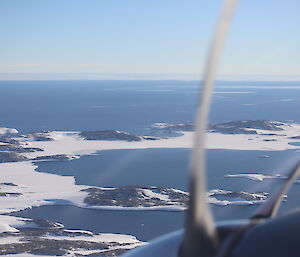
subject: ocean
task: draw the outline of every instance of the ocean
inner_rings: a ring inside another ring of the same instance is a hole
[[[0,103],[0,127],[11,127],[23,132],[56,130],[69,131],[116,129],[140,135],[152,135],[151,125],[158,122],[177,123],[192,122],[197,104],[199,83],[194,81],[0,81],[0,88],[2,97]],[[46,172],[66,176],[75,176],[76,184],[109,187],[117,187],[127,185],[150,186],[165,186],[184,190],[188,190],[188,181],[190,150],[184,149],[145,149],[141,150],[119,150],[99,151],[96,155],[84,156],[77,160],[67,161],[48,161],[38,162],[38,172]],[[232,120],[263,119],[286,122],[300,123],[300,83],[294,82],[218,82],[215,91],[210,119],[212,124]],[[184,227],[184,211],[139,211],[101,210],[85,209],[62,203],[58,205],[50,205],[33,208],[12,214],[23,217],[43,218],[62,223],[68,228],[89,230],[99,233],[103,232],[131,234],[142,240],[148,241],[160,235]],[[234,173],[259,173],[270,174],[275,173],[286,174],[290,166],[289,161],[299,158],[300,154],[294,150],[282,151],[245,151],[216,149],[208,151],[208,189],[220,189],[236,191],[263,192],[271,192],[281,183],[276,180],[260,182],[225,178],[224,175]],[[211,206],[216,220],[222,220],[246,218],[256,209],[258,205],[232,206]],[[282,213],[297,206],[297,195],[300,185],[295,184],[283,205]],[[262,159],[261,156],[270,156]]]

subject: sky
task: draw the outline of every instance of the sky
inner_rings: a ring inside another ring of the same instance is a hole
[[[0,0],[0,78],[43,78],[48,77],[61,79],[68,78],[143,78],[162,78],[166,79],[179,78],[187,79],[201,77],[214,28],[221,9],[222,1],[216,0],[76,0]],[[300,0],[240,0],[225,47],[219,69],[219,76],[226,78],[276,77],[281,78],[300,79]]]

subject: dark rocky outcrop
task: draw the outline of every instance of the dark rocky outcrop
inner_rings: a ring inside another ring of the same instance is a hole
[[[19,154],[15,152],[11,152],[5,151],[6,152],[2,151],[4,152],[0,152],[0,163],[10,162],[27,161],[28,159],[28,158]]]
[[[142,139],[142,137],[138,136],[125,132],[118,131],[116,130],[102,130],[98,131],[86,131],[80,132],[80,136],[87,140],[115,140],[134,141],[141,141]]]
[[[18,153],[35,152],[39,151],[43,151],[43,149],[38,148],[34,148],[24,147],[12,145],[0,145],[0,151],[10,151]]]
[[[23,195],[21,193],[7,192],[0,192],[0,197],[17,197]]]
[[[97,206],[105,206],[128,207],[152,207],[156,206],[161,207],[165,207],[177,205],[177,206],[186,207],[188,199],[188,194],[182,191],[176,190],[171,188],[159,187],[151,187],[129,186],[124,186],[122,187],[109,189],[95,188],[89,188],[82,191],[88,192],[88,196],[84,199],[84,203],[88,205]],[[150,191],[150,196],[146,193]],[[163,197],[155,197],[160,195]],[[162,199],[166,196],[166,200]],[[151,197],[152,192],[153,196]]]
[[[285,125],[284,123],[267,120],[239,120],[237,121],[232,121],[215,124],[209,126],[209,130],[212,132],[216,132],[226,134],[257,134],[257,132],[253,130],[247,130],[250,129],[258,129],[274,131],[279,131],[283,130],[282,126]],[[161,130],[166,132],[186,131],[190,131],[194,130],[194,125],[190,123],[177,123],[179,124],[173,123],[157,123],[152,126],[152,130]],[[274,133],[269,133],[263,135],[277,135]]]
[[[54,139],[50,137],[48,133],[50,132],[48,131],[43,131],[41,132],[33,132],[21,135],[20,136],[25,138],[29,138],[34,141],[53,141]]]
[[[258,129],[276,131],[280,131],[284,129],[280,126],[282,126],[285,124],[283,123],[266,120],[241,120],[239,121],[231,121],[217,124],[213,125],[210,125],[209,129],[213,132],[217,132],[225,134],[257,134],[257,132],[253,130],[247,130],[250,129]]]
[[[288,137],[291,139],[300,139],[300,135],[298,136]]]
[[[59,154],[57,155],[41,156],[34,158],[33,161],[65,161],[73,159],[72,156],[67,155],[63,154]]]

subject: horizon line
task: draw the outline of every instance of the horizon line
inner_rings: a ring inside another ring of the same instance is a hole
[[[166,81],[170,80],[183,81],[203,81],[201,74],[172,74],[164,73],[166,74],[150,73],[71,73],[73,72],[65,73],[52,73],[48,72],[40,73],[24,73],[20,72],[16,73],[0,73],[0,81],[67,81],[97,81],[114,80],[116,81],[121,80],[136,81],[141,80]],[[220,75],[217,77],[217,81],[251,81],[278,82],[282,81],[291,82],[300,82],[300,75]]]

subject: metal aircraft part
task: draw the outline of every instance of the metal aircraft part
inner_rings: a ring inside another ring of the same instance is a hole
[[[158,238],[154,240],[147,245],[136,249],[131,251],[122,257],[155,257],[153,256],[162,257],[178,257],[179,250],[181,246],[184,234],[184,230],[180,230]],[[238,220],[234,221],[222,222],[217,223],[218,234],[219,234],[221,239],[227,237],[227,235],[231,234],[235,229],[248,224],[249,220]]]
[[[299,256],[299,245],[298,241],[300,236],[300,210],[299,210],[280,217],[265,219],[248,220],[246,224],[236,228],[230,233],[225,236],[222,241],[221,247],[216,257],[263,257],[267,256],[278,257],[283,257],[287,256],[291,257],[295,257]]]
[[[232,250],[224,256],[233,257],[264,257],[268,256],[273,257],[295,257],[300,256],[299,248],[300,228],[300,211],[292,213],[283,216],[265,220],[252,227],[245,230],[243,234],[238,242]]]
[[[162,257],[178,257],[179,248],[180,248],[182,242],[183,232],[180,230],[158,238],[149,243],[148,245],[140,247],[131,251],[121,257],[155,257],[153,256]]]
[[[300,219],[300,209],[298,211],[279,217],[261,220],[262,219],[252,220],[238,220],[222,222],[218,222],[216,225],[216,230],[219,236],[220,245],[226,247],[226,252],[222,251],[222,246],[219,252],[212,256],[221,257],[264,257],[268,256],[277,257],[283,257],[287,256],[292,257],[299,257]],[[184,235],[182,230],[180,230],[161,237],[149,243],[148,245],[140,247],[131,251],[124,255],[124,257],[178,257],[178,252],[180,248]],[[238,234],[237,240],[228,249],[227,246],[228,239],[232,238],[232,235],[236,235]],[[198,256],[203,256],[201,251]]]
[[[201,94],[201,99],[197,111],[195,121],[195,133],[191,164],[190,187],[190,195],[189,208],[186,217],[186,226],[184,234],[183,243],[180,249],[180,257],[198,257],[200,252],[202,256],[213,256],[218,246],[218,237],[213,220],[209,206],[206,199],[206,177],[205,138],[207,127],[213,88],[218,65],[225,39],[228,33],[230,22],[234,12],[237,0],[226,0],[220,18],[211,46],[204,75],[204,82]]]

